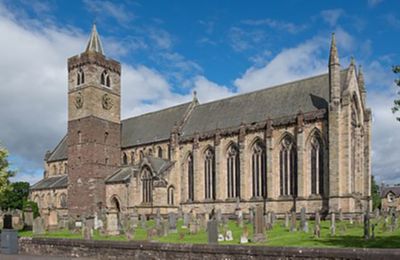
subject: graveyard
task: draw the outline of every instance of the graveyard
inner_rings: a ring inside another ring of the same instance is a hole
[[[125,241],[144,241],[166,243],[199,244],[214,243],[209,241],[209,232],[215,233],[218,244],[225,245],[271,246],[288,247],[348,248],[352,247],[371,248],[397,248],[400,242],[400,230],[397,225],[397,217],[381,216],[372,216],[369,220],[369,231],[368,238],[365,237],[365,222],[361,215],[354,219],[343,219],[337,214],[334,221],[330,220],[319,220],[299,213],[296,218],[289,214],[283,219],[277,219],[269,213],[257,223],[257,217],[241,221],[224,217],[217,221],[216,229],[207,228],[207,222],[203,216],[198,216],[195,221],[179,218],[171,228],[168,218],[163,219],[160,215],[151,220],[141,221],[130,228],[128,224],[121,225],[117,234],[111,235],[100,229],[87,231],[85,227],[71,231],[67,229],[49,231],[41,230],[38,235],[35,231],[19,231],[19,237],[39,237],[96,240]],[[260,234],[256,234],[262,228],[262,240],[257,240]]]

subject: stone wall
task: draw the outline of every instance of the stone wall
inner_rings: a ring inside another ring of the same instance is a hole
[[[339,249],[323,248],[325,249],[313,248],[267,247],[263,246],[216,245],[167,244],[163,243],[139,242],[92,241],[60,239],[36,238],[20,238],[19,241],[20,254],[74,257],[94,257],[97,259],[396,259],[400,257],[400,250],[396,249]]]

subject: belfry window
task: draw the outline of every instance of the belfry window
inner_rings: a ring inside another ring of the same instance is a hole
[[[215,180],[216,180],[215,175],[215,159],[213,150],[210,148],[208,149],[207,149],[204,155],[204,171],[205,191],[205,198],[208,199],[215,199],[215,187],[216,189]]]
[[[252,152],[252,196],[255,197],[265,197],[266,195],[266,155],[265,148],[264,144],[260,141],[258,141],[253,145]]]
[[[163,156],[163,149],[160,147],[158,147],[158,151],[157,151],[159,159],[160,158],[164,157]]]
[[[153,184],[152,180],[152,176],[150,171],[148,168],[144,168],[143,172],[142,173],[142,199],[143,203],[152,203],[153,200],[152,195]]]
[[[194,171],[193,162],[193,158],[192,154],[189,154],[187,161],[187,165],[188,183],[188,199],[189,201],[193,201],[194,199]]]
[[[240,197],[240,169],[239,152],[237,147],[234,143],[228,148],[227,155],[227,189],[228,197],[231,198]]]
[[[323,149],[321,139],[316,135],[312,137],[311,142],[310,159],[311,167],[311,194],[321,194],[321,196],[324,192],[324,174],[323,153]]]
[[[83,70],[80,68],[77,73],[77,84],[78,86],[85,83],[85,76]]]
[[[280,195],[292,195],[297,196],[297,159],[296,148],[292,138],[290,136],[286,136],[281,143],[280,158]]]
[[[110,77],[107,71],[105,70],[104,70],[101,75],[101,84],[105,86],[109,87],[111,86],[110,81]]]

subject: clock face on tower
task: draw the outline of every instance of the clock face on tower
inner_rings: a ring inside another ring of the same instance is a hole
[[[112,108],[113,104],[113,102],[111,98],[108,94],[104,94],[102,98],[102,105],[104,109],[109,110]]]

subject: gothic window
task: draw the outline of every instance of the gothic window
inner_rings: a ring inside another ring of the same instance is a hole
[[[105,69],[101,75],[101,84],[105,86],[110,87],[110,77],[107,71]]]
[[[105,132],[104,137],[104,143],[107,144],[107,142],[109,134],[108,132]]]
[[[63,208],[67,208],[67,198],[65,194],[63,192],[60,196],[59,201],[60,199],[60,207]]]
[[[193,157],[191,153],[188,157],[187,161],[187,165],[188,183],[188,199],[189,201],[193,201],[194,199],[194,172],[193,161]]]
[[[252,150],[252,196],[255,197],[265,197],[266,195],[266,154],[265,147],[261,141],[258,141],[253,145]]]
[[[311,174],[311,194],[324,194],[324,175],[323,152],[323,148],[322,143],[320,139],[317,135],[314,135],[311,140],[310,160],[311,166],[310,164]]]
[[[240,170],[239,151],[236,145],[232,144],[228,149],[227,154],[227,185],[228,197],[231,198],[240,197]]]
[[[53,175],[57,175],[57,167],[54,163],[53,168]]]
[[[167,201],[168,205],[174,205],[174,187],[172,186],[170,186],[167,191],[168,195],[167,193],[168,197],[167,195]]]
[[[158,147],[158,149],[157,153],[159,158],[162,158],[163,156],[163,149],[160,147]]]
[[[280,191],[281,195],[288,195],[297,196],[297,159],[296,148],[293,140],[290,136],[286,136],[281,142],[280,157]]]
[[[127,165],[128,163],[128,159],[126,154],[124,151],[123,155],[122,160],[123,165]]]
[[[153,154],[153,150],[150,148],[149,147],[147,154],[150,156],[154,155]]]
[[[167,148],[168,152],[167,150],[168,154],[168,160],[171,160],[171,149],[170,144],[168,144]]]
[[[131,164],[134,165],[135,161],[135,152],[133,151],[131,151]]]
[[[205,191],[205,198],[208,199],[215,199],[215,179],[216,181],[215,174],[215,159],[213,150],[210,148],[208,149],[207,149],[204,155],[204,171]]]
[[[67,174],[68,170],[68,167],[67,163],[64,163],[64,174]]]
[[[85,78],[83,70],[80,68],[77,73],[77,84],[78,86],[85,83]]]
[[[152,176],[150,171],[148,168],[144,168],[142,174],[142,199],[143,203],[152,203],[153,199],[152,196],[152,191],[153,187]]]

